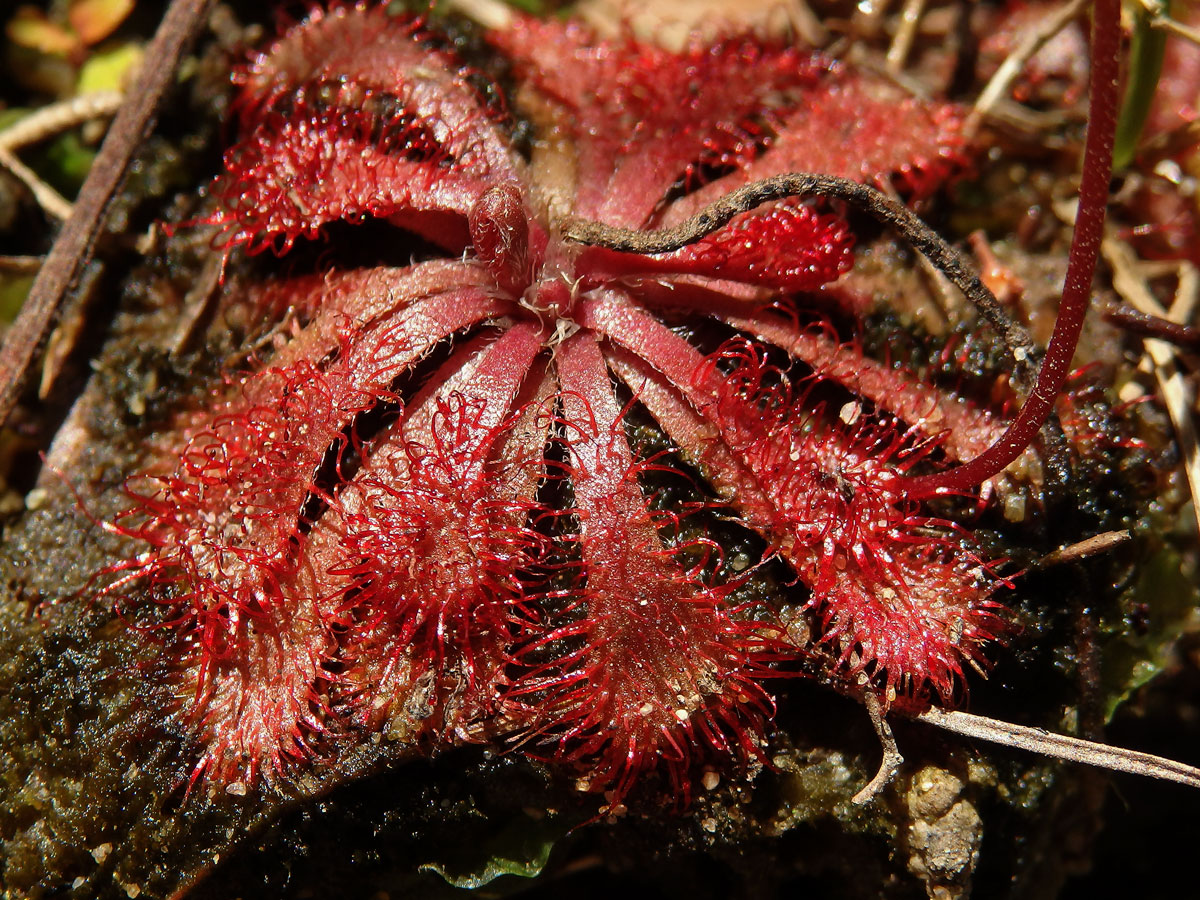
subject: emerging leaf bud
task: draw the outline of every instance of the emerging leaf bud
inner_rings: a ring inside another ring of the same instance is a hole
[[[503,182],[487,190],[472,206],[469,216],[470,235],[476,254],[486,265],[500,287],[513,298],[521,297],[529,281],[529,233],[526,214],[519,188],[513,182]]]

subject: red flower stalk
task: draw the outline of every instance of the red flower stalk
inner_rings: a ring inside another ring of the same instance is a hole
[[[1063,294],[1051,340],[1040,369],[1037,384],[1008,430],[985,452],[960,468],[913,478],[906,486],[907,495],[914,498],[972,488],[1002,471],[1029,446],[1052,413],[1053,408],[1068,379],[1090,301],[1093,278],[1100,251],[1113,163],[1112,157],[1117,119],[1117,98],[1121,36],[1119,0],[1098,0],[1093,13],[1092,52],[1088,125],[1076,221]]]
[[[627,410],[637,404],[700,472],[721,506],[759,536],[807,588],[815,639],[832,647],[834,674],[913,705],[952,697],[963,673],[1005,629],[991,574],[962,532],[917,506],[904,487],[910,470],[936,471],[991,444],[1005,423],[780,312],[851,267],[853,235],[843,218],[792,198],[746,212],[687,247],[652,255],[581,246],[563,234],[570,217],[641,230],[683,221],[712,198],[771,175],[801,169],[880,183],[925,196],[968,160],[957,106],[898,98],[881,79],[749,36],[673,53],[628,38],[605,44],[581,26],[523,20],[488,39],[509,61],[516,84],[510,104],[537,135],[527,159],[511,140],[515,122],[480,75],[462,66],[427,24],[362,4],[313,13],[238,74],[241,139],[228,153],[207,221],[221,229],[225,252],[289,251],[336,221],[382,220],[438,257],[399,268],[342,268],[255,285],[233,278],[223,299],[293,325],[267,364],[214,394],[212,409],[192,413],[167,445],[120,528],[149,548],[122,567],[121,589],[139,579],[168,611],[188,713],[202,747],[198,767],[229,781],[316,751],[323,733],[365,727],[448,741],[516,734],[537,754],[573,764],[592,788],[623,796],[640,773],[660,765],[685,794],[691,764],[707,756],[742,762],[759,755],[772,702],[760,684],[777,659],[813,650],[788,644],[779,609],[742,604],[717,548],[700,539],[674,544],[670,533],[686,511],[656,512],[643,484],[663,462],[641,459],[624,434]],[[707,356],[672,326],[705,324],[744,335]],[[407,387],[431,354],[442,360],[415,394]]]

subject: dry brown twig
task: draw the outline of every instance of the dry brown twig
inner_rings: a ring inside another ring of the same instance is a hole
[[[1037,25],[1003,62],[978,97],[964,127],[965,134],[969,137],[975,135],[984,119],[990,115],[993,109],[1009,92],[1012,85],[1030,59],[1089,6],[1089,0],[1071,0]]]
[[[1144,347],[1177,438],[1194,506],[1200,510],[1200,447],[1193,410],[1194,399],[1187,383],[1176,364],[1176,348],[1168,342],[1154,338],[1144,338]],[[1144,277],[1138,270],[1138,260],[1130,246],[1110,233],[1103,241],[1101,250],[1113,271],[1113,285],[1118,294],[1137,310],[1185,325],[1195,302],[1195,269],[1186,264],[1182,264],[1175,304],[1167,311],[1155,298]]]
[[[124,96],[120,91],[103,91],[86,94],[44,107],[26,116],[0,132],[0,166],[6,169],[29,189],[37,202],[49,216],[64,222],[71,213],[72,204],[21,161],[16,154],[17,149],[41,141],[84,123],[113,115],[123,102]]]
[[[1149,23],[1151,27],[1159,28],[1200,46],[1200,30],[1184,24],[1172,18],[1165,12],[1161,3],[1156,0],[1141,0],[1141,4],[1150,15]]]
[[[1031,727],[1018,725],[968,713],[932,708],[913,717],[917,720],[966,737],[975,738],[1064,760],[1102,768],[1176,782],[1193,787],[1200,787],[1200,769],[1155,755],[1111,746]]]

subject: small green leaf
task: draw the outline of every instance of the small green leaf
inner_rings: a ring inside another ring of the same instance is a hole
[[[127,73],[140,62],[143,54],[142,46],[132,42],[117,45],[110,49],[93,54],[83,65],[79,72],[76,88],[78,94],[122,89]]]
[[[546,865],[553,846],[566,832],[567,826],[551,816],[539,819],[522,814],[496,834],[478,844],[465,843],[454,849],[446,860],[421,864],[419,871],[437,873],[449,884],[457,888],[476,889],[491,882],[502,875],[512,875],[528,878],[536,877]]]

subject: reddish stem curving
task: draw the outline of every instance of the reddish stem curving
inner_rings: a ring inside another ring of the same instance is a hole
[[[1054,330],[1033,391],[1008,430],[984,452],[963,465],[932,474],[909,478],[903,490],[911,499],[958,491],[968,491],[1004,470],[1030,445],[1048,418],[1068,376],[1089,305],[1092,282],[1101,244],[1112,168],[1112,155],[1117,115],[1120,36],[1120,0],[1097,0],[1093,13],[1092,58],[1088,123],[1076,223],[1060,307]]]

